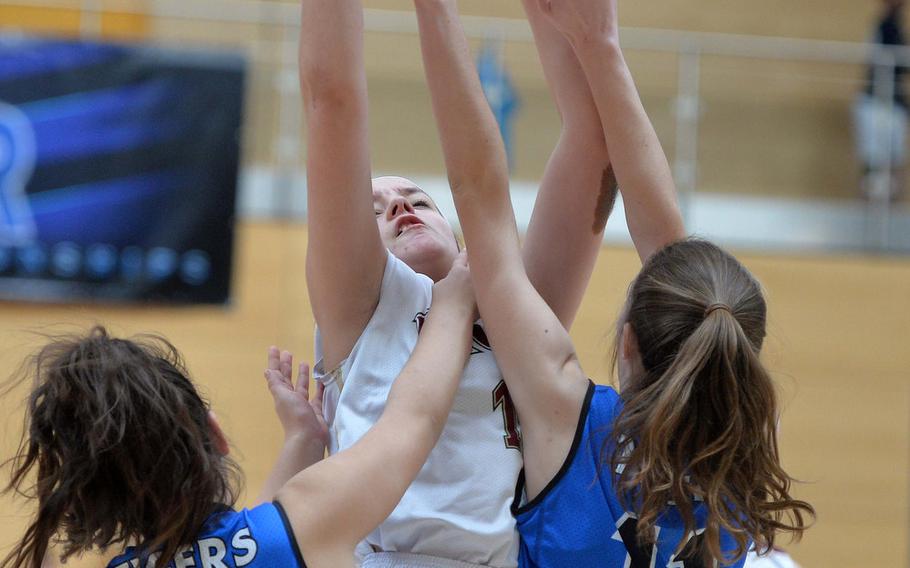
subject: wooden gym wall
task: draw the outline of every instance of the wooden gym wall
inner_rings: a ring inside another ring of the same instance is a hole
[[[821,566],[855,567],[903,565],[908,545],[908,448],[910,444],[910,352],[906,347],[910,329],[910,261],[880,258],[776,256],[742,253],[741,257],[763,282],[770,304],[770,326],[764,356],[780,387],[784,409],[781,425],[782,456],[789,473],[807,482],[796,486],[795,494],[812,502],[819,511],[818,522],[803,542],[790,548],[806,568]],[[311,357],[313,323],[302,275],[306,236],[304,226],[248,222],[240,227],[234,303],[225,308],[126,308],[0,304],[0,376],[5,378],[40,341],[33,332],[85,329],[93,323],[103,323],[120,335],[159,331],[182,349],[193,375],[222,421],[247,477],[247,491],[241,506],[254,496],[281,444],[281,435],[262,376],[266,349],[271,343],[292,349],[299,358]],[[602,252],[573,333],[585,370],[598,382],[609,382],[610,334],[628,286],[640,266],[632,249],[607,247]],[[0,401],[0,456],[10,457],[20,434],[23,388]],[[0,551],[5,552],[21,532],[31,507],[4,497],[0,501]],[[99,566],[99,558],[74,562],[72,566]]]

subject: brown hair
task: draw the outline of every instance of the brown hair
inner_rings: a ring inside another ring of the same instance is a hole
[[[653,542],[655,521],[672,501],[685,524],[685,534],[695,534],[694,500],[702,500],[708,512],[700,552],[707,561],[731,562],[744,556],[751,538],[759,551],[773,546],[777,531],[791,531],[797,539],[807,527],[804,516],[815,516],[810,504],[790,497],[791,477],[781,468],[776,433],[778,407],[774,384],[758,357],[766,334],[766,304],[758,281],[732,256],[709,242],[692,239],[671,244],[650,257],[630,288],[626,318],[637,338],[644,374],[630,379],[622,392],[624,407],[615,424],[611,441],[604,447],[605,459],[616,473],[618,494],[629,509],[638,513],[637,532],[639,542]],[[721,549],[721,533],[726,532],[736,541],[735,551]]]
[[[95,548],[140,543],[144,554],[161,552],[164,558],[172,558],[180,547],[191,543],[219,503],[233,504],[239,489],[239,469],[234,462],[218,454],[208,421],[208,407],[192,385],[177,349],[164,338],[148,336],[129,341],[112,337],[100,325],[83,336],[54,337],[24,368],[27,372],[12,381],[13,386],[30,377],[35,381],[27,402],[24,433],[16,455],[5,463],[12,468],[11,482],[5,490],[38,500],[38,511],[18,545],[0,564],[4,568],[22,565],[39,568],[51,540],[62,545],[63,558]],[[34,485],[27,481],[36,469]]]

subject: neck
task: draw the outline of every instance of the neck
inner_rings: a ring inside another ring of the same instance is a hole
[[[424,262],[412,262],[407,264],[416,272],[424,275],[430,278],[435,282],[442,280],[447,275],[453,260],[447,254],[442,257],[437,257],[431,260]]]

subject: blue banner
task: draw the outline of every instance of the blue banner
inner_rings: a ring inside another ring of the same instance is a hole
[[[245,73],[245,61],[236,55],[187,53],[148,47],[24,38],[0,38],[0,298],[46,301],[166,301],[192,303],[223,303],[229,300]]]
[[[500,46],[493,42],[487,41],[482,48],[478,57],[477,65],[479,78],[485,95],[493,113],[498,123],[507,154],[510,167],[513,167],[513,140],[512,131],[516,112],[520,109],[520,102],[510,76],[501,59]]]

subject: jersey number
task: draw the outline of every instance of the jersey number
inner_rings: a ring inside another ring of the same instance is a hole
[[[626,568],[656,568],[657,554],[657,544],[643,545],[638,542],[636,535],[637,518],[627,514],[622,518],[617,530],[618,534],[627,549]],[[666,568],[707,568],[700,554],[702,548],[703,530],[690,538],[679,555],[672,554]],[[655,541],[659,533],[661,527],[656,527]]]
[[[505,381],[501,380],[493,391],[493,409],[501,408],[505,433],[504,440],[506,448],[521,450],[522,441],[516,411],[513,404]]]

